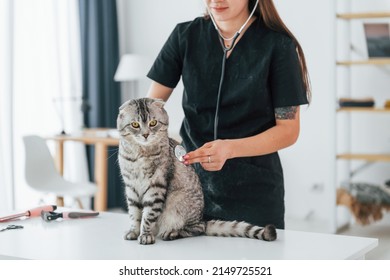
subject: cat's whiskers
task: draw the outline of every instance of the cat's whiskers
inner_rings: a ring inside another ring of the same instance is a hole
[[[119,150],[119,148],[115,148],[111,149],[108,149],[108,153],[113,152],[111,151],[115,151],[106,159],[108,160],[114,156],[118,154]]]

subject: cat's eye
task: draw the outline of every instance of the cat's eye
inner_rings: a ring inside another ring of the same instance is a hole
[[[149,126],[152,127],[153,127],[157,125],[157,121],[155,120],[153,120],[149,122]]]
[[[137,122],[132,122],[131,125],[133,128],[139,128],[140,126],[141,125]]]

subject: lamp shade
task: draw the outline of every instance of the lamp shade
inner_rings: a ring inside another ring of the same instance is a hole
[[[150,66],[149,60],[145,57],[141,55],[135,54],[126,54],[121,57],[118,67],[114,76],[114,81],[132,81],[136,80],[145,79],[148,71]]]

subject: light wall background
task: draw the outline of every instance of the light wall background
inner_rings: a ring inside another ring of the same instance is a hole
[[[343,121],[335,112],[337,98],[350,94],[344,92],[336,94],[336,89],[343,87],[347,84],[351,87],[356,97],[373,96],[380,106],[389,97],[389,68],[373,69],[373,67],[361,67],[349,70],[353,81],[350,85],[343,76],[339,76],[335,63],[336,57],[340,56],[339,48],[348,47],[347,39],[350,35],[353,42],[361,50],[359,55],[363,57],[367,55],[365,51],[365,44],[361,22],[353,22],[353,33],[336,36],[345,29],[335,18],[335,11],[389,10],[390,2],[385,0],[361,1],[350,1],[354,3],[350,7],[347,0],[332,1],[326,0],[296,0],[292,1],[274,0],[282,18],[299,40],[305,52],[312,83],[313,99],[310,107],[301,107],[301,132],[299,140],[295,145],[280,152],[285,173],[286,195],[286,218],[318,222],[322,231],[333,232],[336,227],[335,187],[340,177],[344,176],[336,173],[337,169],[342,170],[335,161],[337,137],[345,139],[344,131],[335,129]],[[117,0],[121,39],[121,53],[136,53],[144,55],[154,60],[176,23],[191,20],[204,12],[203,0],[174,0],[156,1],[152,0],[136,1]],[[390,119],[385,115],[368,116],[363,114],[352,121],[350,133],[353,140],[352,149],[359,151],[390,152]],[[166,106],[171,119],[171,134],[177,134],[183,115],[181,107],[182,85],[179,84]],[[376,163],[360,174],[357,179],[380,183],[390,178],[389,165],[385,163]],[[145,96],[151,81],[145,80],[139,83],[139,96]]]
[[[367,57],[362,21],[345,22],[335,19],[335,11],[371,11],[390,10],[390,0],[296,0],[292,1],[274,0],[282,18],[299,40],[305,52],[312,83],[313,99],[309,107],[305,106],[301,107],[301,132],[299,140],[295,145],[280,152],[284,169],[286,190],[286,221],[293,220],[314,223],[316,228],[309,226],[304,229],[334,232],[337,226],[349,217],[339,208],[335,208],[335,190],[340,181],[347,179],[346,163],[335,161],[336,150],[349,149],[355,152],[390,153],[390,125],[389,114],[335,114],[337,98],[352,95],[356,97],[373,96],[379,106],[383,106],[384,101],[390,98],[390,67],[361,66],[341,68],[335,66],[335,59],[348,59],[349,53],[348,37],[356,51],[351,53],[350,58],[362,59]],[[117,0],[120,35],[120,52],[141,54],[153,61],[171,32],[177,23],[191,20],[204,13],[203,0],[145,0],[141,1],[129,0]],[[183,116],[181,101],[183,86],[179,84],[168,102],[166,107],[171,119],[170,133],[177,136]],[[390,178],[390,163],[376,163],[371,165],[357,175],[354,180],[380,184]],[[0,93],[9,91],[12,72],[6,71],[9,57],[4,46],[0,46]],[[14,179],[22,180],[21,168],[12,176],[10,165],[5,165],[0,159],[5,174],[0,174],[0,186],[11,186]],[[2,187],[0,191],[0,212],[12,207],[12,189]],[[11,123],[4,117],[0,121],[3,129],[0,134],[0,144],[7,144],[5,136]],[[145,78],[138,85],[139,96],[145,96],[151,81]],[[129,97],[132,86],[123,82],[123,100]],[[5,25],[0,25],[0,33],[12,37]],[[5,116],[8,109],[0,104],[1,111]],[[363,163],[359,162],[350,164],[353,168],[358,167]],[[4,3],[0,0],[2,11],[6,11]],[[6,19],[6,13],[0,16],[1,22]],[[387,18],[375,21],[388,22]],[[18,154],[22,153],[22,149],[16,149]],[[21,163],[17,160],[15,164],[20,167]],[[18,144],[16,140],[8,146]],[[17,196],[21,195],[20,191],[15,191]],[[353,32],[348,32],[348,24]],[[23,195],[32,196],[27,194],[23,191]]]

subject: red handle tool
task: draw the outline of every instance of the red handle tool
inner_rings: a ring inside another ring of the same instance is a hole
[[[47,206],[43,206],[35,208],[28,210],[25,212],[12,215],[3,217],[0,217],[0,222],[5,222],[19,218],[24,217],[38,217],[40,216],[42,211],[53,211],[57,209],[57,206],[53,205],[45,205]]]

